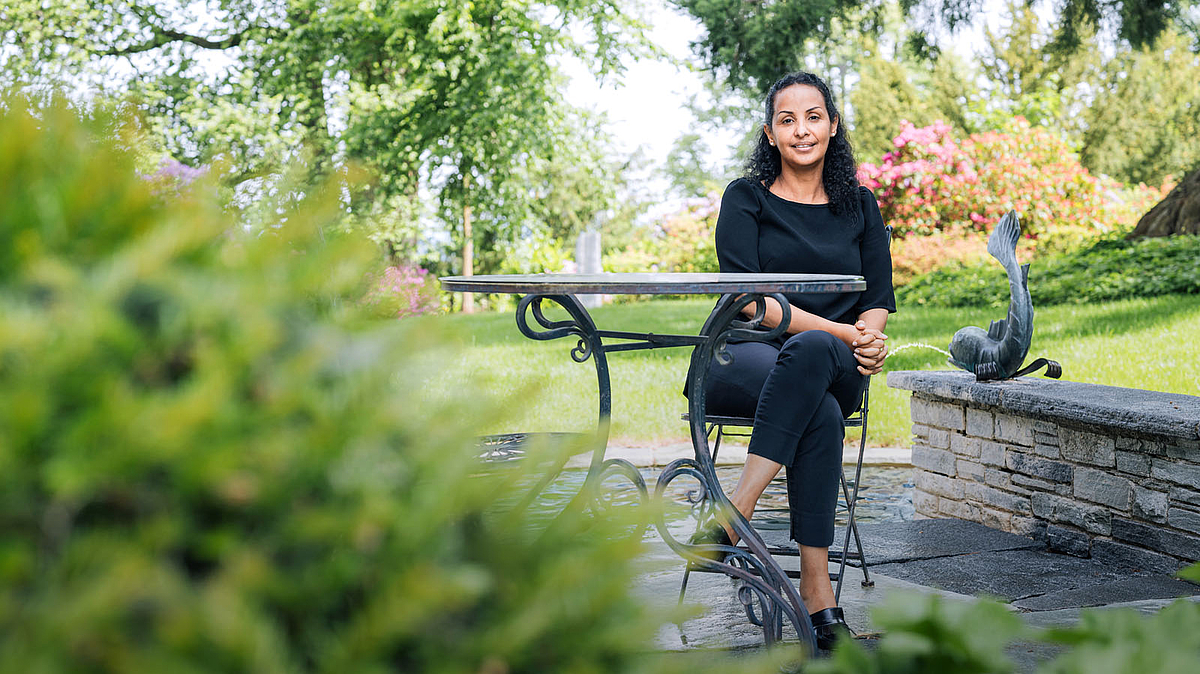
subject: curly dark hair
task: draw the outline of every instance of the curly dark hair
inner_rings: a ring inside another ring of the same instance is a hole
[[[775,111],[775,100],[778,93],[788,87],[798,84],[813,86],[822,94],[830,119],[836,119],[839,123],[838,133],[830,138],[824,162],[822,180],[829,202],[831,212],[835,214],[856,213],[859,208],[858,195],[857,166],[845,126],[828,87],[822,79],[808,72],[796,72],[785,76],[774,83],[768,91],[765,102],[766,124],[771,125]],[[746,162],[744,177],[753,182],[760,182],[769,188],[781,172],[781,157],[778,149],[771,145],[765,131],[760,130],[758,141]]]

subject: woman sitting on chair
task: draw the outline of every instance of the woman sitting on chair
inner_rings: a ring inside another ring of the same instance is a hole
[[[745,468],[730,501],[748,520],[769,482],[786,466],[792,539],[799,544],[801,564],[800,594],[811,615],[820,648],[830,648],[836,639],[849,634],[841,609],[836,607],[828,569],[828,548],[832,542],[843,448],[844,418],[859,408],[868,376],[878,373],[888,352],[883,331],[889,314],[895,310],[888,237],[877,202],[869,190],[859,186],[851,145],[827,85],[815,75],[796,72],[777,81],[766,95],[766,119],[744,177],[731,182],[723,195],[716,231],[716,247],[721,272],[764,273],[826,273],[864,276],[867,289],[862,293],[786,295],[792,310],[785,337],[773,342],[746,341],[728,344],[732,361],[724,366],[714,359],[707,377],[706,394],[710,414],[755,417]],[[693,543],[737,543],[723,525],[712,521],[693,537]],[[779,303],[767,298],[764,328],[777,327],[783,315]]]

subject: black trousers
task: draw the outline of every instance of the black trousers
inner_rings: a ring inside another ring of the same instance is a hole
[[[741,342],[727,345],[733,361],[724,366],[713,359],[706,383],[707,412],[715,415],[754,416],[755,422],[748,451],[786,466],[792,539],[804,546],[827,547],[832,544],[844,438],[844,419],[859,407],[867,379],[857,371],[857,363],[850,348],[831,334],[813,329],[793,336],[782,345],[760,342]]]

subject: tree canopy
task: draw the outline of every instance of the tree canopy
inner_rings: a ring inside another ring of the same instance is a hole
[[[312,178],[367,168],[367,180],[347,181],[347,210],[381,242],[411,255],[415,241],[451,240],[461,246],[463,215],[474,220],[478,241],[490,246],[517,239],[527,227],[548,227],[547,218],[558,217],[557,228],[613,205],[615,173],[604,155],[605,141],[590,116],[564,102],[559,62],[576,57],[600,76],[618,76],[623,56],[647,52],[642,23],[622,0],[399,0],[170,0],[148,3],[126,0],[45,2],[9,0],[0,11],[1,84],[39,89],[65,84],[75,90],[82,84],[133,101],[165,153],[192,165],[220,162],[226,185],[251,198],[278,189],[286,162],[304,161]],[[558,179],[563,184],[593,183],[566,220],[538,207],[538,200]],[[443,232],[418,231],[438,222]]]
[[[749,96],[760,96],[782,73],[819,66],[834,90],[849,102],[848,115],[861,158],[871,161],[890,149],[901,119],[921,126],[942,118],[969,132],[998,129],[1017,116],[1061,132],[1091,171],[1132,183],[1183,179],[1180,189],[1200,179],[1200,116],[1195,78],[1177,76],[1200,68],[1200,5],[1193,0],[1068,0],[1056,6],[1055,28],[1043,30],[1030,1],[1015,0],[1008,6],[1008,25],[996,34],[987,30],[977,69],[960,61],[951,49],[938,48],[938,38],[980,15],[984,0],[897,0],[909,20],[897,29],[890,0],[830,0],[804,1],[673,0],[700,21],[707,32],[692,46],[704,57],[715,79],[723,79]],[[1157,211],[1155,232],[1186,231],[1200,214],[1190,207]],[[830,58],[845,51],[848,34],[859,52]],[[853,83],[846,92],[846,68],[854,70]]]
[[[881,0],[696,0],[672,0],[675,4],[699,20],[706,32],[695,45],[713,70],[729,78],[732,84],[762,93],[782,74],[799,68],[812,45],[808,38],[817,38],[817,45],[835,18],[846,19],[852,10],[858,11],[857,20],[865,26],[877,26],[882,20],[887,3]],[[1058,31],[1055,38],[1055,46],[1064,50],[1077,46],[1083,36],[1100,27],[1112,27],[1117,38],[1136,48],[1152,44],[1174,19],[1186,19],[1194,1],[1170,2],[1162,0],[1064,0],[1059,9]],[[981,13],[985,0],[900,0],[901,7],[912,15],[918,9],[924,10],[913,36],[919,43],[937,48],[934,28],[940,23],[952,31]]]

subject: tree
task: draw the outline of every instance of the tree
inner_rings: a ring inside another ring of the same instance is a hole
[[[640,21],[625,11],[625,0],[405,0],[383,3],[370,0],[183,0],[161,3],[10,0],[0,11],[2,84],[45,87],[58,80],[84,84],[134,100],[167,153],[190,164],[223,163],[225,183],[249,200],[281,188],[281,166],[300,158],[308,168],[307,183],[365,166],[371,178],[362,183],[345,181],[347,213],[393,254],[417,255],[414,243],[431,244],[421,222],[436,216],[468,262],[477,243],[493,250],[538,226],[535,204],[548,175],[569,175],[595,157],[579,147],[604,147],[605,142],[562,97],[557,61],[568,54],[580,58],[600,75],[619,75],[621,57],[647,48]],[[601,182],[585,206],[600,211],[615,197],[612,181]],[[537,168],[550,157],[564,166],[553,172]]]
[[[716,77],[703,82],[703,92],[690,97],[686,106],[696,120],[677,137],[662,170],[677,195],[687,198],[691,197],[700,198],[722,189],[728,180],[739,173],[744,160],[757,140],[763,112],[760,100],[750,98],[727,82]],[[719,134],[726,129],[736,129],[742,132],[725,165],[710,164],[707,159],[710,147],[707,139]]]
[[[722,167],[705,166],[702,157],[706,151],[702,133],[690,129],[677,138],[665,171],[677,193],[692,196],[703,196],[740,170],[740,165],[756,142],[762,121],[762,92],[748,75],[713,71],[714,77],[705,83],[704,95],[692,99],[688,105],[701,128],[715,130],[737,128],[745,131],[733,153],[735,163]],[[824,74],[836,100],[845,108],[851,85],[861,72],[864,60],[870,56],[862,49],[863,41],[876,42],[874,36],[880,27],[893,28],[903,19],[894,3],[880,8],[861,8],[848,12],[846,17],[834,16],[820,30],[820,38],[807,38],[803,49],[791,48],[788,69],[792,70],[802,68]],[[760,74],[756,77],[771,77],[763,84],[764,89],[778,77],[778,72]],[[846,108],[847,120],[853,121],[852,109]],[[701,3],[692,3],[700,11],[707,11]],[[767,37],[776,38],[772,30],[767,30]],[[898,44],[890,44],[885,47],[894,51]],[[795,20],[803,22],[803,17],[798,15]]]
[[[1182,74],[1200,72],[1200,56],[1188,49],[1188,43],[1180,33],[1169,29],[1153,46],[1139,50],[1122,50],[1105,67],[1092,105],[1087,112],[1087,127],[1080,156],[1093,172],[1107,174],[1129,183],[1160,184],[1171,176],[1179,177],[1200,164],[1200,80]]]
[[[704,136],[694,132],[687,132],[680,135],[675,141],[667,157],[664,172],[670,181],[673,189],[679,195],[686,198],[697,198],[721,189],[721,185],[714,167],[710,166],[706,158],[711,149]]]
[[[1137,48],[1151,44],[1172,21],[1187,13],[1193,4],[1190,0],[1175,3],[1162,0],[1063,0],[1057,4],[1058,28],[1054,41],[1056,49],[1069,52],[1075,49],[1091,34],[1101,27],[1109,27],[1117,40],[1128,43]],[[900,0],[906,11],[922,5],[934,10],[929,15],[929,23],[941,22],[952,31],[961,24],[968,22],[979,14],[986,0]]]
[[[1120,43],[1108,59],[1100,53],[1092,27],[1081,28],[1082,43],[1072,51],[1058,51],[1050,33],[1039,28],[1032,9],[1011,5],[1012,24],[1000,35],[989,34],[990,55],[983,59],[987,81],[998,84],[995,91],[1002,103],[988,111],[992,115],[1010,112],[1061,130],[1078,146],[1082,163],[1094,173],[1108,175],[1127,183],[1157,184],[1192,171],[1200,164],[1200,87],[1195,78],[1178,76],[1200,68],[1200,57],[1184,35],[1173,27],[1166,28],[1153,43],[1138,49]],[[1191,190],[1184,181],[1174,195],[1159,204],[1142,218],[1132,236],[1160,236],[1175,232],[1195,232],[1200,226],[1200,210],[1184,195]],[[1193,175],[1193,185],[1200,176]]]
[[[887,59],[879,55],[874,55],[863,63],[859,83],[854,89],[849,101],[854,110],[853,141],[859,159],[875,161],[885,153],[893,150],[892,139],[899,132],[900,121],[908,121],[917,126],[925,126],[934,121],[932,114],[921,95],[913,84],[908,70],[899,62]]]
[[[1074,144],[1080,143],[1086,126],[1086,110],[1102,77],[1102,59],[1093,29],[1085,27],[1083,39],[1074,49],[1059,50],[1051,32],[1043,29],[1038,16],[1031,5],[1011,0],[1006,7],[1008,23],[999,33],[985,29],[986,50],[981,57],[982,72],[986,85],[979,104],[972,107],[983,116],[988,128],[998,128],[1015,116],[1021,116],[1031,123],[1058,129]]]
[[[777,2],[747,2],[743,0],[673,0],[674,4],[699,20],[707,31],[693,47],[701,52],[712,70],[729,81],[735,87],[762,94],[782,74],[798,69],[804,62],[806,40],[821,34],[835,17],[844,17],[848,9],[864,4],[853,0],[781,0]]]
[[[1140,219],[1135,228],[1130,234],[1128,238],[1166,236],[1177,234],[1187,234],[1200,235],[1200,171],[1195,171],[1188,176],[1165,197]]]
[[[972,130],[969,118],[969,102],[978,98],[979,88],[974,81],[972,70],[960,56],[949,50],[939,52],[931,65],[923,71],[928,73],[927,81],[922,82],[926,98],[931,108],[937,112],[941,119],[961,129]],[[917,81],[924,79],[918,76]]]
[[[775,2],[744,2],[740,0],[674,0],[677,5],[698,19],[707,31],[695,45],[717,76],[726,76],[737,86],[762,92],[781,74],[797,68],[813,45],[808,38],[819,38],[834,18],[845,18],[852,9],[882,7],[874,0],[856,2],[852,0],[779,0]],[[1171,3],[1160,0],[1064,0],[1058,11],[1058,31],[1047,46],[1046,54],[1066,54],[1078,49],[1084,42],[1084,37],[1105,29],[1120,43],[1139,49],[1151,44],[1177,19],[1192,36],[1191,52],[1200,52],[1200,33],[1197,29],[1197,3],[1193,0]],[[919,6],[933,10],[927,22],[941,22],[951,30],[979,14],[984,0],[901,0],[901,7],[910,12]],[[926,51],[936,51],[935,25],[923,25],[923,33],[910,43],[924,46]],[[1181,185],[1190,183],[1200,169],[1193,164],[1191,174]],[[1171,231],[1182,231],[1185,223],[1177,222]]]

